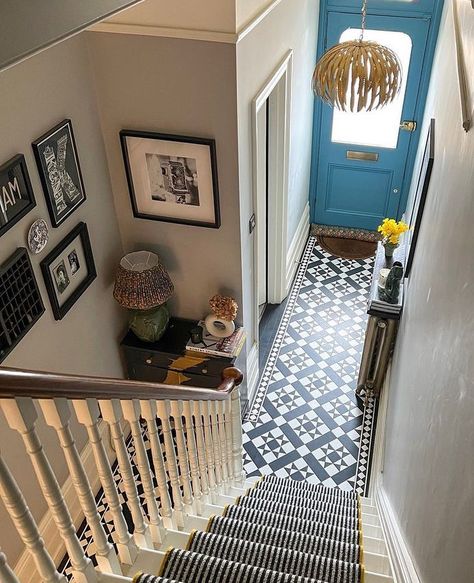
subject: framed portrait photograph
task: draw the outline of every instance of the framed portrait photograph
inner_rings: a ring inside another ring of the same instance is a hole
[[[214,228],[220,228],[220,215],[215,140],[209,139],[127,130],[122,130],[120,134],[122,149],[134,216],[140,218]]]
[[[41,263],[41,268],[55,318],[61,320],[96,278],[96,270],[88,232],[86,224],[81,221]]]
[[[38,139],[32,144],[53,227],[58,227],[86,200],[86,196],[73,131],[71,120],[64,120]]]
[[[19,154],[0,166],[0,237],[6,232],[35,207],[36,203],[29,176],[25,159],[22,154]]]
[[[418,177],[417,187],[415,193],[411,210],[409,213],[409,219],[408,223],[410,227],[406,234],[407,238],[407,259],[405,271],[405,278],[409,276],[412,266],[426,201],[435,157],[435,120],[431,119],[426,139],[423,157]]]

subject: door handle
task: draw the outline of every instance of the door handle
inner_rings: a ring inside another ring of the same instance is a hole
[[[404,130],[405,131],[413,132],[416,130],[417,126],[417,122],[413,120],[405,120],[400,123],[400,129]]]

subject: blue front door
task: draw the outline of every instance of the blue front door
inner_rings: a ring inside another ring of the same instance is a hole
[[[430,18],[393,16],[368,15],[366,40],[375,40],[392,48],[397,52],[402,62],[404,80],[398,102],[379,111],[352,114],[348,113],[343,114],[325,104],[321,106],[320,125],[315,124],[315,142],[319,143],[319,154],[314,172],[313,187],[313,223],[375,230],[384,217],[400,217],[403,212],[410,180],[406,173],[411,141],[414,135],[410,128],[403,129],[399,126],[404,121],[415,121],[423,69],[430,25]],[[329,12],[327,16],[326,49],[344,40],[358,37],[360,26],[360,15],[337,12]]]

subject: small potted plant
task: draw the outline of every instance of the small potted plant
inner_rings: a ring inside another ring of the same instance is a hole
[[[408,230],[409,226],[402,221],[396,221],[395,219],[385,218],[382,223],[378,228],[378,232],[382,234],[382,243],[384,247],[386,259],[393,257],[394,250],[399,246],[399,241],[400,235]]]

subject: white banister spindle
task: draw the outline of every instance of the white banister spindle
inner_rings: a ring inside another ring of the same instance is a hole
[[[171,405],[169,400],[157,402],[158,414],[161,420],[163,433],[166,457],[166,464],[170,480],[176,520],[178,527],[184,527],[184,515],[185,515],[181,489],[180,486],[179,475],[174,442],[171,430],[170,418],[171,414]]]
[[[209,488],[209,474],[207,461],[203,425],[203,418],[201,412],[200,401],[192,401],[192,413],[194,416],[195,432],[198,458],[201,486],[203,497],[202,496],[203,503],[208,503],[210,491]]]
[[[234,483],[233,453],[232,448],[232,402],[230,397],[224,403],[224,428],[226,444],[227,453],[227,457],[228,473],[230,482]]]
[[[227,442],[225,428],[225,401],[218,401],[217,404],[218,429],[221,452],[223,472],[224,480],[227,486],[230,486],[230,482],[232,481],[232,474],[229,470],[228,457]]]
[[[153,548],[153,544],[149,527],[144,515],[140,502],[136,483],[133,475],[133,471],[122,428],[123,415],[120,401],[116,399],[109,400],[99,400],[99,405],[104,419],[109,426],[112,440],[113,442],[124,487],[127,497],[127,501],[134,525],[134,536],[137,543],[140,547],[149,548]]]
[[[176,525],[174,520],[172,507],[168,487],[167,478],[162,447],[159,436],[157,421],[157,409],[155,401],[142,400],[140,403],[142,414],[147,423],[148,433],[152,454],[153,465],[161,503],[161,510],[164,526],[170,529],[174,529]]]
[[[77,418],[86,428],[92,448],[99,477],[112,516],[114,527],[114,538],[121,562],[128,565],[133,564],[138,554],[138,548],[128,529],[123,513],[119,496],[105,447],[103,443],[99,425],[100,411],[96,399],[75,400],[73,403]]]
[[[0,550],[0,581],[3,583],[19,583],[19,580],[9,566],[7,562],[5,554]]]
[[[141,479],[147,506],[151,534],[153,543],[159,544],[163,541],[162,523],[156,499],[152,473],[142,433],[140,418],[140,403],[136,400],[130,400],[128,401],[122,401],[122,407],[125,419],[129,422],[134,443],[137,460],[137,464]]]
[[[233,477],[236,486],[244,485],[246,477],[243,468],[243,451],[242,424],[240,390],[237,385],[232,392],[231,401],[232,433],[233,470]]]
[[[207,401],[208,416],[210,420],[210,429],[213,447],[216,481],[219,494],[223,492],[223,477],[222,458],[218,432],[217,405],[216,401]]]
[[[183,401],[171,401],[171,413],[173,417],[176,437],[176,441],[178,456],[178,464],[180,472],[181,481],[183,492],[183,501],[186,513],[195,514],[195,511],[193,503],[193,494],[191,489],[190,472],[188,453],[186,446],[183,423],[182,421],[183,415]]]
[[[10,427],[20,433],[32,463],[42,491],[47,503],[53,519],[63,540],[72,565],[73,575],[77,583],[92,583],[98,581],[98,576],[90,560],[86,556],[78,537],[68,509],[66,505],[59,485],[43,448],[36,430],[37,412],[35,405],[31,399],[25,398],[3,400],[3,410]]]
[[[66,577],[58,573],[51,557],[45,547],[36,523],[18,486],[14,478],[4,460],[0,454],[0,495],[21,539],[31,556],[35,564],[40,580],[44,583],[67,583]],[[0,570],[0,581],[4,581],[3,577],[7,571],[7,567],[4,567],[4,572]],[[16,583],[16,579],[10,580]],[[5,578],[6,583],[10,581]]]
[[[227,465],[226,458],[227,452],[223,430],[224,428],[223,422],[224,420],[220,418],[219,409],[220,401],[213,401],[212,413],[215,420],[215,436],[214,440],[217,444],[217,449],[219,454],[219,458],[221,466],[222,478],[224,489],[227,488],[229,481],[227,473]]]
[[[183,410],[186,426],[186,433],[187,451],[188,451],[194,499],[195,508],[198,515],[202,515],[202,490],[200,480],[200,472],[196,441],[196,436],[194,428],[193,417],[192,413],[194,405],[193,401],[185,401],[183,404]]]
[[[199,408],[203,423],[204,437],[206,456],[206,460],[208,471],[210,495],[211,495],[211,504],[217,504],[217,480],[215,463],[214,448],[210,425],[209,402],[205,401],[199,401]]]
[[[56,430],[80,504],[91,531],[96,551],[96,557],[100,571],[121,575],[122,573],[115,550],[109,542],[100,518],[93,493],[70,427],[71,411],[69,403],[66,399],[50,399],[39,401],[46,423]]]

